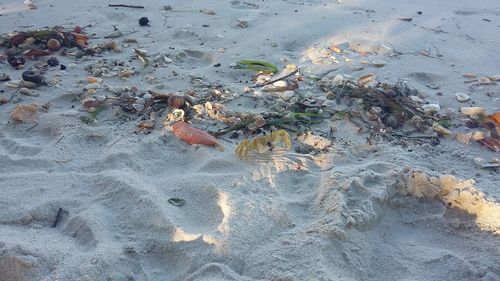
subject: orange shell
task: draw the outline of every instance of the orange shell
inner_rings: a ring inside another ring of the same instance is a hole
[[[216,146],[222,149],[222,146],[218,143],[216,138],[206,132],[196,128],[192,127],[186,123],[181,121],[176,123],[172,125],[172,131],[177,137],[186,142],[190,144],[201,144],[211,146]]]
[[[496,121],[497,124],[500,124],[500,112],[496,112],[492,114],[489,117]]]

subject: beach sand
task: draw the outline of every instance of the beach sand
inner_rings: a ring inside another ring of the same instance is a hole
[[[224,152],[211,147],[188,145],[162,126],[163,114],[150,134],[134,133],[139,119],[133,115],[131,121],[116,120],[109,109],[99,114],[96,125],[83,124],[79,117],[87,114],[76,98],[86,85],[87,67],[102,59],[130,62],[136,73],[129,79],[102,77],[110,87],[126,86],[166,93],[199,90],[193,81],[219,86],[231,100],[226,105],[234,111],[265,111],[265,91],[243,93],[244,86],[252,86],[252,72],[230,68],[231,63],[244,59],[264,60],[283,68],[287,64],[296,64],[305,78],[342,74],[353,79],[372,72],[380,82],[395,83],[402,78],[425,95],[425,100],[453,110],[458,121],[460,106],[484,106],[489,113],[500,111],[500,85],[469,86],[462,73],[473,73],[479,76],[500,75],[500,2],[492,0],[463,1],[288,0],[204,1],[142,1],[128,4],[144,5],[144,9],[112,8],[107,1],[33,1],[37,9],[27,9],[23,1],[0,0],[0,33],[57,26],[71,28],[79,24],[87,34],[94,34],[90,45],[108,41],[103,37],[118,28],[124,35],[114,40],[122,44],[122,52],[105,51],[98,56],[56,56],[68,69],[50,68],[44,76],[61,80],[55,85],[31,90],[40,96],[19,95],[0,109],[0,280],[282,280],[423,280],[500,280],[500,176],[497,169],[480,169],[473,159],[500,157],[475,141],[466,146],[452,138],[442,138],[439,145],[388,142],[367,143],[368,134],[346,120],[324,122],[312,128],[317,136],[334,128],[330,148],[315,156],[286,152],[253,161],[239,161],[234,152],[240,138],[220,140]],[[37,112],[38,123],[16,124],[8,116],[17,104],[41,104],[51,103],[48,112]],[[329,46],[346,42],[375,54],[356,57],[349,64],[337,55],[338,63],[323,52]],[[132,48],[144,49],[150,54],[163,54],[173,60],[143,69]],[[292,133],[294,147],[308,141],[317,146],[326,139],[307,136],[300,140]],[[3,61],[0,72],[19,80],[22,74]],[[193,120],[193,127],[215,129],[213,120]],[[15,90],[0,82],[0,97],[9,98]],[[318,97],[326,94],[306,82],[301,87]],[[464,92],[472,98],[463,103],[456,101],[455,92]],[[383,68],[362,64],[361,60],[388,62]],[[171,198],[183,198],[186,204],[176,207],[167,201]],[[139,26],[138,18],[148,16],[151,26]],[[139,43],[122,43],[125,38],[134,38]],[[246,21],[248,28],[238,27],[238,21]],[[452,130],[468,131],[463,125]],[[37,63],[28,60],[25,69]],[[110,94],[99,88],[99,94]]]

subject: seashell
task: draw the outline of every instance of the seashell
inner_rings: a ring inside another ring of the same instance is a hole
[[[110,33],[103,37],[107,39],[113,38],[117,38],[122,36],[124,34],[121,31],[117,30],[115,31],[114,31]]]
[[[425,103],[425,101],[421,98],[417,96],[409,96],[410,100],[414,101],[412,102],[421,103]]]
[[[471,78],[476,78],[477,76],[473,73],[463,73],[463,74],[462,76],[466,78],[473,79]]]
[[[112,71],[107,68],[101,68],[101,75],[104,77],[112,77],[117,75],[118,73],[114,71]]]
[[[333,78],[333,82],[334,86],[337,86],[343,84],[344,80],[344,77],[342,75],[338,74]]]
[[[478,80],[479,83],[482,84],[491,84],[491,80],[487,77],[480,77]]]
[[[466,94],[461,92],[457,92],[456,94],[455,92],[455,96],[457,100],[457,101],[462,102],[464,102],[470,99],[470,98],[471,97]]]
[[[428,84],[425,86],[431,89],[438,89],[441,87],[439,85],[435,84]]]
[[[500,75],[494,75],[489,77],[488,78],[492,81],[500,81]]]
[[[69,68],[73,69],[77,67],[77,64],[75,63],[69,63],[68,66]]]
[[[472,139],[477,140],[475,141],[480,140],[481,140],[485,138],[485,136],[483,132],[481,131],[476,131],[472,133]]]
[[[145,99],[143,98],[137,98],[135,102],[136,104],[140,104],[144,105],[145,103]]]
[[[90,83],[95,83],[102,84],[103,80],[103,79],[91,76],[89,76],[88,78],[87,76],[87,81]]]
[[[273,86],[278,87],[285,87],[289,85],[284,81],[282,80],[278,81],[277,81],[273,83]]]
[[[373,62],[372,60],[372,65],[376,67],[382,67],[386,65],[387,63],[386,61],[380,60],[374,60]]]
[[[456,136],[457,141],[459,141],[461,143],[466,145],[469,144],[469,143],[472,138],[472,132],[466,134],[462,133],[457,133]]]
[[[440,108],[439,104],[425,104],[427,105],[422,105],[422,110],[427,114],[431,114],[436,113],[440,111]]]
[[[484,107],[461,107],[460,110],[462,114],[470,116],[478,115],[482,115],[485,114],[485,110],[486,111]]]
[[[40,94],[36,93],[34,93],[34,92],[27,88],[24,87],[19,89],[19,93],[24,95],[31,96],[40,96]]]
[[[10,88],[18,88],[21,82],[21,80],[10,80],[12,81],[8,81],[4,83],[4,85]]]
[[[489,117],[494,120],[496,120],[494,121],[500,125],[500,112],[496,112],[492,114]]]
[[[288,101],[295,96],[295,93],[292,91],[286,91],[281,94],[281,98],[285,101]]]
[[[452,133],[452,132],[445,128],[443,126],[436,122],[434,122],[432,126],[432,129],[438,133],[445,135],[451,135]]]
[[[361,85],[366,86],[375,80],[376,75],[372,73],[369,73],[369,74],[362,76],[357,80],[357,84]]]
[[[101,85],[98,83],[91,83],[86,85],[85,85],[84,89],[88,90],[92,89],[96,89],[101,88]]]
[[[54,38],[52,38],[47,41],[47,48],[52,51],[56,51],[60,49],[61,47],[61,42],[58,40]]]
[[[144,104],[133,103],[135,104],[132,105],[134,109],[138,111],[142,111],[144,108]]]
[[[102,102],[103,102],[108,98],[104,95],[96,95],[95,97],[97,101]]]

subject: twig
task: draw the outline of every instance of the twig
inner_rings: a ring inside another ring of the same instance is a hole
[[[110,4],[107,6],[112,7],[118,7],[133,8],[138,8],[142,9],[145,7],[143,6],[132,5],[120,4]]]
[[[123,136],[115,141],[111,144],[108,146],[108,148],[112,146],[118,142],[126,137],[126,135]]]
[[[59,209],[54,222],[53,223],[51,227],[53,228],[57,227],[58,223],[61,221],[62,217],[64,211],[63,208],[59,208]]]
[[[60,135],[62,136],[60,137],[59,138],[56,142],[56,144],[60,142],[64,137],[64,135]]]
[[[28,131],[29,131],[34,128],[38,126],[38,122],[35,123],[35,124],[27,129],[25,130]]]

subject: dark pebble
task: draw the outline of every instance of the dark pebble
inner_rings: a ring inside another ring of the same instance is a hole
[[[139,20],[139,24],[142,26],[146,26],[149,25],[149,19],[146,17],[141,17]]]
[[[215,67],[220,67],[221,65],[222,64],[218,63],[213,66]]]
[[[421,11],[418,11],[417,14],[420,15],[424,12]]]
[[[42,84],[45,82],[45,78],[41,75],[36,73],[33,71],[24,71],[22,74],[22,80],[32,82],[38,85]]]
[[[66,70],[67,68],[65,65],[61,64],[60,66],[60,70]]]
[[[59,65],[59,62],[56,57],[51,57],[47,60],[47,64],[52,67]]]

